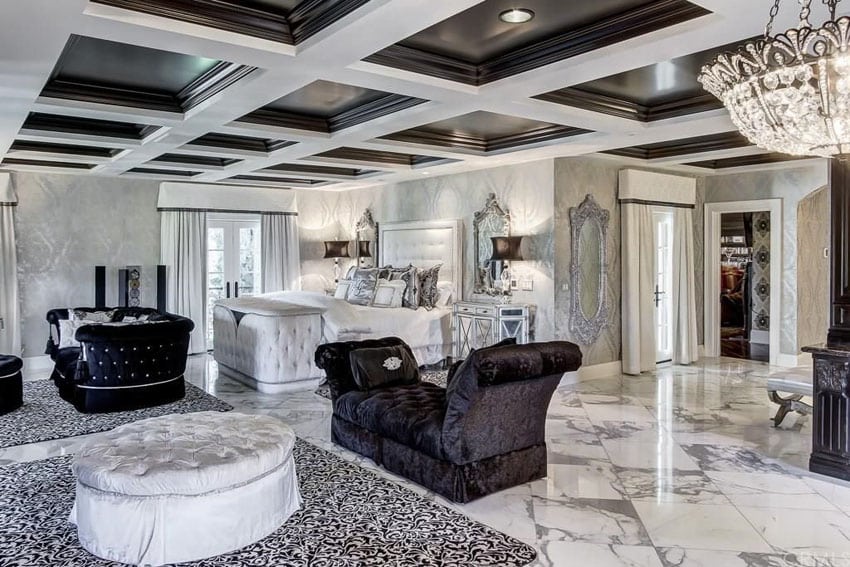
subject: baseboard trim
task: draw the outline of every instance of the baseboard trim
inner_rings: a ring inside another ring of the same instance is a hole
[[[572,384],[584,381],[592,380],[600,378],[613,377],[619,376],[622,372],[622,364],[620,360],[611,362],[581,367],[578,371],[566,373],[560,383],[561,385],[568,384]]]
[[[795,355],[780,353],[777,358],[777,366],[786,367],[811,366],[812,362],[811,353],[803,353]]]
[[[53,360],[47,355],[43,355],[41,356],[27,357],[23,358],[23,368],[24,372],[34,372],[47,370],[51,370],[53,366]]]

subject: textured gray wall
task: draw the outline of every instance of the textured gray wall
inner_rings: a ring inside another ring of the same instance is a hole
[[[620,255],[621,251],[620,212],[617,202],[619,171],[624,167],[616,161],[587,158],[565,158],[555,160],[555,246],[555,333],[557,338],[570,341],[575,340],[569,330],[571,297],[570,286],[570,269],[572,240],[569,210],[582,202],[587,194],[592,194],[600,207],[610,212],[607,242],[608,272],[607,299],[609,303],[609,315],[607,324],[594,344],[581,346],[585,366],[620,360],[621,342],[621,319],[620,306],[621,294]]]
[[[798,302],[797,308],[798,324],[798,346],[801,347],[826,342],[828,326],[829,296],[829,259],[824,257],[822,251],[830,246],[830,214],[829,191],[824,187],[810,194],[801,200],[797,207],[797,234],[798,246],[797,259],[798,263],[797,278]]]
[[[107,265],[107,303],[113,305],[117,302],[117,268],[128,265],[142,265],[142,305],[155,305],[155,265],[159,262],[160,242],[160,221],[156,206],[159,183],[154,181],[131,180],[82,176],[16,173],[12,176],[19,203],[16,212],[19,287],[22,305],[22,332],[24,356],[42,356],[48,330],[44,317],[49,308],[89,306],[94,304],[94,265]]]
[[[797,355],[801,346],[798,341],[798,301],[797,276],[798,272],[797,207],[799,201],[812,192],[828,184],[828,166],[825,160],[818,164],[801,168],[713,176],[706,178],[706,203],[775,198],[781,198],[783,202],[783,218],[781,223],[772,220],[772,230],[782,230],[782,282],[772,282],[772,290],[780,289],[781,296],[780,349],[781,354]]]
[[[515,301],[537,304],[537,339],[548,340],[554,337],[554,273],[552,232],[553,228],[553,160],[545,160],[536,162],[423,179],[371,189],[335,193],[301,190],[298,194],[302,260],[302,282],[305,289],[322,289],[332,278],[332,261],[322,259],[322,240],[340,237],[353,239],[354,225],[365,207],[370,207],[377,222],[386,222],[458,218],[464,221],[464,262],[465,270],[464,295],[469,299],[473,285],[470,267],[473,246],[472,213],[484,207],[488,193],[495,193],[501,204],[511,210],[513,234],[527,236],[527,261],[518,263],[511,269],[519,278],[532,277],[535,289],[531,292],[514,292]]]

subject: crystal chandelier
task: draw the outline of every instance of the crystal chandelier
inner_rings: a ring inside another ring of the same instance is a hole
[[[772,36],[773,22],[779,11],[780,0],[776,0],[763,39],[747,44],[734,53],[722,53],[710,64],[703,67],[699,79],[704,88],[723,102],[736,126],[752,143],[766,150],[794,155],[827,157],[850,153],[850,40],[850,17],[835,18],[837,5],[841,0],[822,0],[829,10],[830,19],[819,28],[813,28],[809,21],[812,0],[798,0],[801,6],[799,27]]]

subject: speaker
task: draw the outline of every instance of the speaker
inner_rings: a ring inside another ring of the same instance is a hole
[[[157,268],[156,282],[157,298],[157,310],[164,313],[167,309],[166,271],[167,267],[164,265],[158,265]]]
[[[127,307],[129,298],[128,295],[128,291],[129,270],[125,269],[118,269],[118,303],[119,307]]]
[[[100,308],[106,307],[106,266],[95,266],[95,307]]]

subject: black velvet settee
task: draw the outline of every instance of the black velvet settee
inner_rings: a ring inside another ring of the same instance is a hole
[[[391,337],[357,342],[331,343],[319,346],[315,355],[316,365],[326,372],[333,402],[332,439],[336,443],[370,458],[388,470],[410,479],[456,502],[467,502],[494,492],[546,476],[547,452],[545,441],[545,418],[552,395],[564,373],[579,369],[582,354],[576,345],[566,342],[501,345],[478,350],[450,369],[446,389],[420,380],[412,352],[401,339]]]
[[[98,413],[129,410],[160,405],[181,399],[185,394],[184,378],[190,334],[195,324],[188,318],[147,308],[134,307],[130,308],[77,308],[72,311],[88,314],[96,313],[106,318],[106,322],[84,323],[75,330],[75,338],[80,346],[63,346],[60,321],[69,319],[69,309],[55,309],[48,312],[46,318],[51,328],[46,352],[54,362],[52,377],[61,397],[82,413]]]

